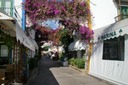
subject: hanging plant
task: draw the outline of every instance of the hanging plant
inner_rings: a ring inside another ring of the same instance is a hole
[[[93,33],[94,34],[93,30],[91,30],[87,27],[85,26],[81,26],[79,29],[79,33],[81,36],[81,38],[87,42],[89,42],[89,39],[90,41],[93,37]]]

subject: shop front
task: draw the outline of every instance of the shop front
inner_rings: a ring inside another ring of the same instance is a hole
[[[110,25],[106,26],[105,27],[94,30],[94,42],[92,54],[90,62],[90,70],[89,74],[93,75],[100,78],[122,85],[127,85],[128,83],[128,66],[127,68],[128,62],[128,44],[128,19],[124,19],[124,20],[117,22],[114,23]]]

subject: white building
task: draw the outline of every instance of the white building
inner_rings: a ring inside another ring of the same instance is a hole
[[[115,0],[119,14],[119,15],[116,22],[114,23],[101,28],[94,30],[94,42],[92,54],[90,62],[90,67],[89,74],[93,75],[100,78],[110,81],[111,81],[120,85],[128,85],[128,52],[128,32],[128,0]]]

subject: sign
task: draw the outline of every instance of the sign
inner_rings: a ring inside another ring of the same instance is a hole
[[[99,37],[98,36],[98,40],[104,40],[110,38],[111,38],[117,35],[117,31],[113,31],[111,32],[110,32],[106,34]],[[121,28],[118,32],[119,32],[120,35],[122,32],[123,32]]]

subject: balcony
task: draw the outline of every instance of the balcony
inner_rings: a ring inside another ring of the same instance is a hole
[[[0,7],[0,11],[12,17],[13,15],[13,10],[12,12],[13,9],[9,7],[3,8],[5,7]]]
[[[124,19],[128,18],[128,15],[121,14],[121,15],[116,16],[115,19],[116,22]]]

